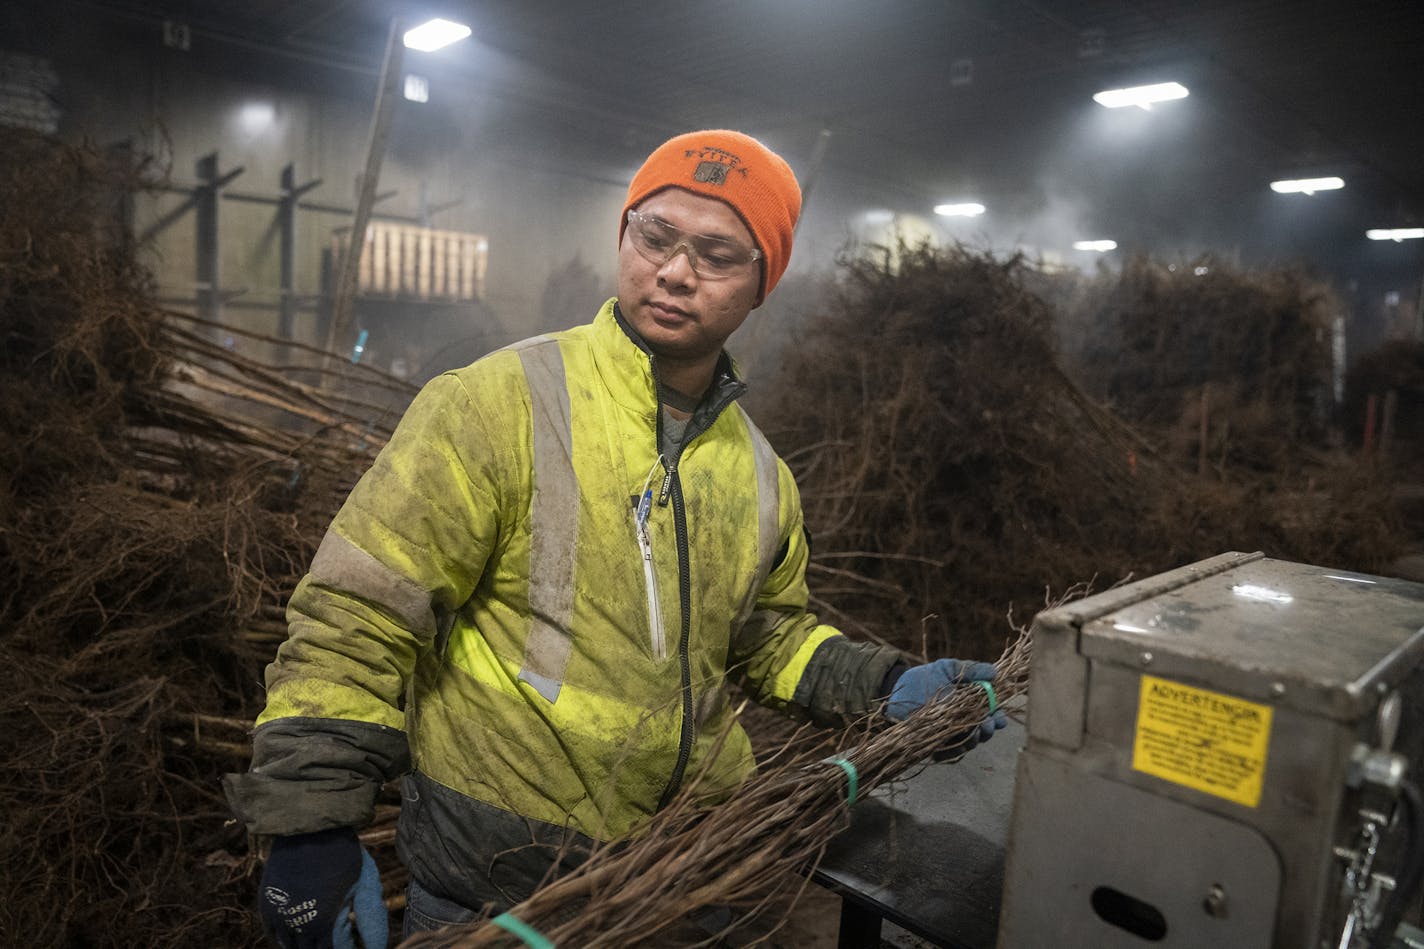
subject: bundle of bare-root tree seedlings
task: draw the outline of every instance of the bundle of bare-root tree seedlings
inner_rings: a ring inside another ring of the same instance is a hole
[[[0,932],[33,945],[258,945],[250,904],[256,863],[218,791],[218,775],[246,767],[248,725],[262,704],[261,671],[284,636],[283,607],[339,501],[385,440],[412,389],[377,372],[255,333],[162,311],[115,210],[146,172],[35,137],[0,141],[0,400],[0,749],[11,777],[0,784],[0,887],[18,897],[0,903]],[[836,302],[805,316],[775,378],[755,380],[764,394],[755,413],[798,474],[814,539],[811,581],[824,619],[928,657],[1001,658],[1000,699],[1024,689],[1029,646],[1004,614],[1097,575],[1100,585],[1238,546],[1365,569],[1389,534],[1368,482],[1341,493],[1323,475],[1307,503],[1285,505],[1264,481],[1203,489],[1199,477],[1075,387],[1057,367],[1050,308],[1025,288],[1025,263],[962,250],[921,250],[862,257],[845,265]],[[983,718],[986,698],[977,688],[897,727],[863,723],[843,733],[754,730],[762,772],[726,802],[702,800],[695,785],[632,839],[608,846],[516,910],[526,923],[574,944],[679,943],[685,915],[701,906],[736,906],[773,928],[799,878],[846,820],[852,767],[863,795]],[[393,906],[403,880],[391,847],[397,797],[386,797],[362,839],[376,851]],[[502,933],[488,928],[448,938],[476,946]],[[1352,538],[1340,539],[1341,509],[1350,511]]]
[[[756,923],[757,940],[769,940],[836,833],[848,826],[850,808],[865,794],[935,756],[955,751],[990,710],[987,692],[965,685],[902,722],[888,726],[870,719],[838,734],[801,733],[786,742],[728,802],[704,801],[696,779],[631,838],[598,848],[573,871],[545,883],[529,899],[509,910],[509,916],[555,945],[609,947],[717,944],[748,945],[737,936]],[[507,927],[485,920],[410,939],[409,947],[472,947],[520,944]],[[1006,701],[1022,693],[1028,682],[1030,639],[1020,634],[998,659],[995,696]],[[741,912],[718,916],[707,912],[725,908]]]
[[[261,668],[285,633],[281,608],[341,496],[386,437],[390,413],[380,405],[410,398],[398,383],[348,365],[319,386],[320,354],[310,353],[304,368],[263,363],[242,354],[267,346],[260,338],[160,311],[118,211],[149,169],[110,163],[97,153],[11,132],[0,145],[0,446],[0,751],[8,777],[0,786],[0,888],[10,896],[0,906],[0,942],[40,946],[241,945],[259,942],[241,894],[248,889],[242,832],[227,822],[217,775],[245,766],[247,727],[261,690]]]
[[[814,537],[812,571],[822,609],[849,628],[925,655],[992,656],[1003,646],[1003,610],[1096,576],[1099,585],[1159,571],[1231,549],[1264,549],[1275,556],[1367,570],[1383,568],[1400,549],[1387,478],[1316,439],[1315,399],[1331,380],[1320,359],[1323,290],[1291,273],[1191,275],[1167,280],[1137,263],[1118,276],[1109,295],[1093,280],[1065,293],[1065,277],[1047,277],[1019,257],[1004,259],[966,247],[873,250],[843,264],[835,297],[798,318],[780,352],[781,370],[757,396],[769,435],[796,472]],[[1285,448],[1253,454],[1281,467],[1199,471],[1194,454],[1175,451],[1178,419],[1139,409],[1131,426],[1063,365],[1059,313],[1044,300],[1060,300],[1081,320],[1088,301],[1099,301],[1092,345],[1134,351],[1144,333],[1191,337],[1193,346],[1164,343],[1151,357],[1103,356],[1091,369],[1105,380],[1122,380],[1161,361],[1159,376],[1117,386],[1148,406],[1161,385],[1174,405],[1187,380],[1236,377],[1283,420],[1276,431]],[[869,607],[891,625],[870,628],[857,620]]]
[[[1344,306],[1328,285],[1298,266],[1252,271],[1211,257],[1167,265],[1137,254],[1118,271],[1105,270],[1081,285],[1068,319],[1082,330],[1072,342],[1076,376],[1088,392],[1112,405],[1115,413],[1137,426],[1156,432],[1176,455],[1221,474],[1232,468],[1261,472],[1279,471],[1307,460],[1324,443],[1333,420],[1332,361],[1337,319],[1343,319]]]

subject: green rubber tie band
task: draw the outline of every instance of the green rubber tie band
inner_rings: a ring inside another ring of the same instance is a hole
[[[844,757],[837,756],[828,760],[842,767],[848,777],[848,806],[852,806],[856,802],[858,786],[858,772],[852,763]]]
[[[491,919],[492,923],[516,936],[532,949],[555,949],[555,944],[527,924],[515,917],[511,913],[507,912]]]
[[[981,680],[976,680],[975,684],[983,688],[988,695],[989,703],[989,714],[993,715],[997,707],[997,699],[996,694],[992,686],[989,682]]]

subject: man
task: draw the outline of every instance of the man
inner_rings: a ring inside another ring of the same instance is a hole
[[[374,867],[355,839],[383,782],[405,774],[397,847],[410,872],[406,934],[513,905],[594,842],[627,836],[697,774],[700,794],[725,796],[755,770],[751,750],[725,691],[729,673],[759,702],[823,724],[841,724],[889,702],[889,715],[901,718],[955,683],[993,677],[993,665],[945,660],[914,668],[895,650],[853,642],[807,613],[808,544],[793,476],[735,401],[745,389],[722,345],[776,285],[788,263],[801,194],[788,165],[752,137],[715,129],[678,136],[656,149],[632,180],[620,224],[617,294],[588,325],[515,344],[428,384],[336,517],[288,607],[291,635],[267,673],[268,703],[257,722],[252,770],[226,779],[229,801],[254,835],[275,835],[258,902],[270,931],[286,946],[348,944],[351,906],[368,947],[385,931]]]

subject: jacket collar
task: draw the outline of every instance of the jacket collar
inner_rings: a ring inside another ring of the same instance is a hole
[[[603,382],[619,403],[650,418],[656,416],[659,405],[657,394],[656,360],[645,342],[621,313],[615,297],[604,304],[592,324],[596,359]],[[702,401],[703,406],[717,406],[718,410],[739,397],[746,391],[746,384],[740,379],[734,362],[724,349],[719,356],[712,384]]]

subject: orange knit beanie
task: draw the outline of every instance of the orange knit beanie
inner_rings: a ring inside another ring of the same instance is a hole
[[[750,231],[765,256],[762,285],[757,300],[758,304],[769,294],[786,270],[792,248],[793,232],[801,207],[801,193],[794,175],[787,163],[757,140],[743,133],[727,130],[704,130],[676,136],[655,149],[632,179],[619,225],[620,243],[627,220],[627,212],[656,192],[675,187],[722,201],[736,211]]]

